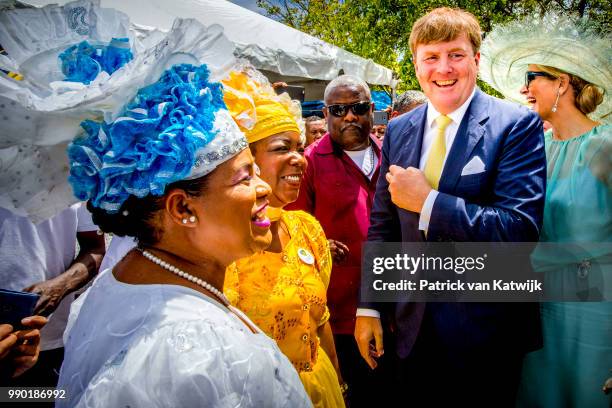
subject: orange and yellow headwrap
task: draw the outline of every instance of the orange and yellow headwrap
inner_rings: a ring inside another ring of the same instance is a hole
[[[222,81],[224,89],[224,101],[230,113],[246,136],[248,142],[252,143],[278,133],[292,131],[302,135],[298,122],[301,118],[300,107],[290,99],[288,94],[276,95],[270,84],[265,79],[259,81],[248,73],[233,71],[228,78]]]

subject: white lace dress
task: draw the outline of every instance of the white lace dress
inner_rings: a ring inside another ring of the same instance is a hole
[[[310,401],[295,370],[273,341],[262,333],[253,334],[236,315],[215,301],[189,288],[173,285],[131,285],[117,281],[109,270],[105,272],[73,307],[69,324],[65,334],[65,356],[58,387],[66,391],[66,399],[58,399],[56,407],[297,407],[310,406]]]

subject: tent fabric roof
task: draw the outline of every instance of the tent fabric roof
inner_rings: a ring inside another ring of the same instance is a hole
[[[365,59],[271,19],[224,0],[100,0],[101,6],[114,8],[127,14],[134,23],[153,27],[164,30],[169,29],[176,17],[194,18],[206,25],[219,24],[224,28],[224,33],[236,46],[236,55],[245,58],[258,68],[276,72],[284,75],[329,80],[335,78],[341,69],[346,74],[352,74],[360,77],[370,84],[394,86],[393,72],[389,69]],[[68,1],[22,0],[27,3],[39,6],[51,3],[63,4]]]

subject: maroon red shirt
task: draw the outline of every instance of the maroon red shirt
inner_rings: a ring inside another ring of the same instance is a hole
[[[328,132],[321,139],[308,147],[304,153],[308,163],[300,190],[298,200],[286,208],[291,210],[300,209],[310,213],[320,222],[328,239],[339,240],[349,247],[350,254],[343,262],[333,265],[329,288],[327,293],[330,312],[330,321],[334,334],[353,334],[354,330],[356,307],[359,294],[362,244],[366,239],[369,226],[369,219],[381,162],[380,151],[380,142],[373,136],[369,137],[379,160],[371,181],[366,177],[349,156],[333,143]]]

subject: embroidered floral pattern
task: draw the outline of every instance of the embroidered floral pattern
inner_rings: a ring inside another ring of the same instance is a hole
[[[319,342],[317,329],[328,321],[329,313],[326,303],[326,293],[331,267],[331,259],[327,242],[320,226],[312,216],[303,212],[291,212],[283,211],[281,219],[288,228],[291,238],[281,253],[264,252],[238,261],[230,266],[227,271],[224,291],[232,303],[241,309],[263,330],[276,341],[280,348],[299,372],[310,372],[317,362]],[[307,264],[297,255],[300,248],[313,254],[315,261],[313,265]]]

